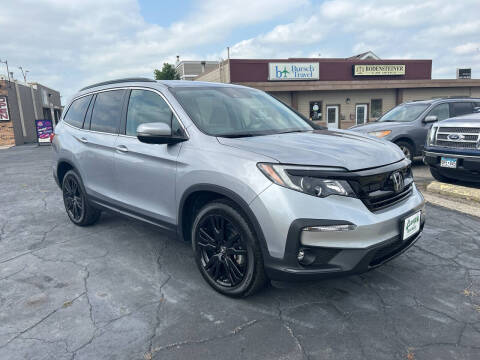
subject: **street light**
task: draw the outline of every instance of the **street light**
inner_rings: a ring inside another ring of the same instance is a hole
[[[25,72],[21,66],[17,67],[21,70],[23,78],[24,78],[24,83],[27,84],[26,75],[29,71],[30,70],[25,70]]]

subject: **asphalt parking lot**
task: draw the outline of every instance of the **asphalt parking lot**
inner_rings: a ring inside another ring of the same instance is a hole
[[[309,359],[480,359],[480,219],[439,207],[427,205],[427,222],[423,236],[412,249],[383,267],[362,275],[312,283],[275,283],[260,294],[244,300],[233,300],[217,294],[204,282],[195,266],[189,245],[167,237],[153,226],[104,213],[98,225],[81,229],[71,224],[65,213],[60,192],[51,176],[50,148],[25,146],[0,151],[0,359]]]

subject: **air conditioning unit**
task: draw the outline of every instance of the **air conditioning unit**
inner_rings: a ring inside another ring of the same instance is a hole
[[[456,77],[458,79],[471,79],[471,68],[457,68]]]

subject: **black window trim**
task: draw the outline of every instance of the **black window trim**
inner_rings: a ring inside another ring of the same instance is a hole
[[[95,94],[95,101],[92,108],[92,111],[90,112],[89,127],[88,131],[95,133],[105,134],[112,135],[116,136],[119,135],[119,129],[121,128],[121,124],[123,113],[125,101],[126,94],[128,93],[128,89],[126,88],[110,88],[112,89],[107,89],[100,91]],[[96,101],[99,93],[101,93],[111,91],[121,91],[119,90],[123,91],[123,94],[121,102],[120,119],[117,123],[114,132],[110,132],[94,130],[91,130],[91,122],[95,108]]]
[[[125,86],[121,87],[113,87],[106,89],[98,90],[86,93],[72,99],[72,100],[68,106],[67,110],[62,113],[62,121],[70,108],[72,103],[77,100],[85,96],[94,95],[95,99],[97,94],[103,92],[115,90],[126,90],[122,105],[122,113],[120,121],[120,125],[118,129],[116,134],[111,133],[92,130],[83,128],[79,128],[75,126],[69,124],[65,122],[65,124],[73,128],[89,132],[118,136],[133,138],[137,138],[135,136],[131,136],[119,133],[121,130],[125,128],[126,122],[126,114],[129,96],[131,90],[146,90],[154,92],[161,96],[170,108],[180,124],[182,130],[187,138],[188,140],[189,136],[188,132],[182,121],[181,121],[177,111],[175,109],[167,99],[163,93],[157,89],[139,86]],[[91,115],[90,113],[89,125],[90,125]],[[85,118],[84,123],[85,125]]]
[[[92,103],[92,98],[93,100],[94,94],[89,93],[91,94],[86,94],[75,98],[71,101],[61,114],[61,116],[58,122],[58,123],[63,122],[68,125],[74,128],[83,130],[84,125],[86,116],[87,115],[89,110]],[[82,126],[80,127],[75,126],[65,121],[65,118],[74,102],[82,98],[88,96],[90,96],[93,95],[89,102],[89,105],[87,106],[87,110],[84,116],[84,118],[82,122]]]

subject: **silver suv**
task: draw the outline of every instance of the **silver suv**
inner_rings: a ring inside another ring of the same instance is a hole
[[[73,223],[84,227],[97,221],[102,210],[109,210],[157,225],[192,243],[194,258],[203,277],[215,290],[230,296],[248,296],[264,286],[267,280],[309,279],[363,272],[381,265],[407,249],[418,239],[424,225],[424,199],[414,184],[409,161],[397,146],[389,142],[342,130],[329,131],[310,122],[282,103],[262,91],[228,84],[176,81],[158,82],[146,79],[124,79],[92,85],[81,90],[66,107],[62,120],[55,129],[53,148],[55,157],[54,176],[62,191],[67,214]]]

